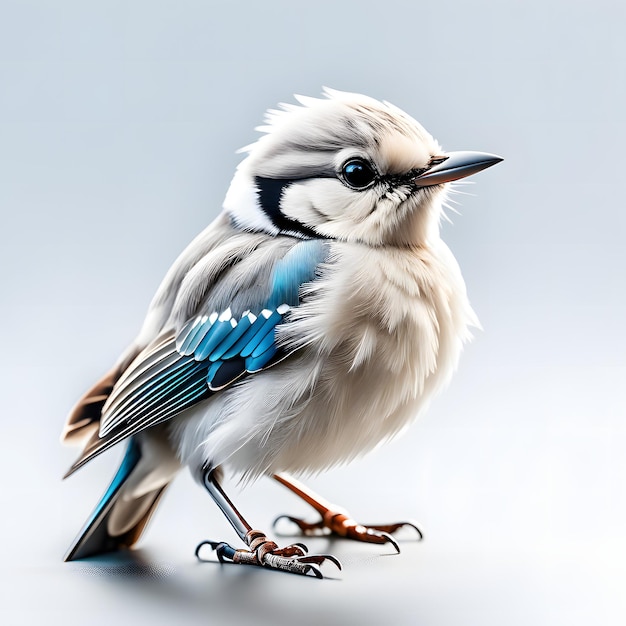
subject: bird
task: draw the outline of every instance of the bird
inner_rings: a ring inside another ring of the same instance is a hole
[[[220,561],[322,577],[321,566],[329,562],[342,567],[333,554],[311,555],[303,543],[281,547],[249,523],[222,487],[226,476],[250,483],[263,476],[272,477],[309,503],[321,516],[317,523],[289,517],[304,535],[321,532],[378,544],[392,543],[399,553],[393,532],[409,522],[373,526],[357,523],[345,510],[330,504],[299,481],[302,477],[352,461],[406,429],[449,381],[456,368],[462,349],[479,323],[471,306],[459,265],[439,234],[451,183],[500,162],[502,157],[482,152],[446,152],[414,118],[389,102],[354,93],[325,89],[321,97],[295,96],[295,102],[268,110],[257,141],[245,147],[218,216],[191,242],[169,269],[152,301],[139,334],[108,373],[83,395],[69,414],[62,435],[63,443],[83,446],[66,477],[122,441],[127,446],[118,471],[65,557],[68,561],[129,548],[137,542],[168,485],[185,466],[225,515],[244,546],[237,548],[224,541],[203,541],[198,547],[209,544]]]

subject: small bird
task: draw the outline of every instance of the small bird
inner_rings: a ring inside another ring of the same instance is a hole
[[[238,549],[224,542],[202,542],[215,549],[219,560],[321,576],[320,566],[326,561],[341,565],[332,555],[310,555],[301,542],[282,548],[246,521],[221,486],[225,472],[248,482],[265,475],[275,478],[319,511],[320,521],[311,523],[289,516],[304,534],[328,533],[379,544],[390,542],[399,551],[392,533],[408,522],[373,526],[360,525],[342,510],[327,503],[293,477],[349,462],[405,428],[450,379],[472,326],[478,326],[457,262],[439,235],[448,184],[500,162],[500,156],[476,152],[446,152],[418,122],[397,107],[366,96],[326,89],[322,98],[296,96],[297,103],[269,111],[259,140],[242,150],[247,153],[234,175],[220,215],[186,248],[167,273],[150,306],[140,334],[111,370],[84,395],[69,415],[61,440],[84,448],[66,476],[125,439],[128,447],[116,475],[65,558],[72,560],[132,546],[138,540],[167,486],[184,466],[205,487],[246,546]]]

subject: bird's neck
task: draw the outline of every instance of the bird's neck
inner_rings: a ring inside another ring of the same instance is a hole
[[[242,229],[257,232],[264,232],[275,236],[281,231],[272,221],[261,205],[258,191],[252,179],[240,170],[238,170],[232,180],[223,204],[224,209],[236,226]]]

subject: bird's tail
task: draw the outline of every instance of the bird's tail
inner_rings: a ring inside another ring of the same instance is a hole
[[[149,467],[150,459],[142,455],[141,444],[131,437],[121,464],[110,485],[65,556],[66,562],[130,547],[138,540],[151,517],[162,495],[176,472],[163,476],[162,472],[155,478],[155,471]]]

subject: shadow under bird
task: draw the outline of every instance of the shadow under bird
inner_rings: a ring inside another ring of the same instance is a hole
[[[499,163],[501,157],[477,152],[445,152],[421,125],[395,106],[362,95],[326,90],[324,98],[296,97],[299,103],[268,112],[261,139],[247,148],[226,196],[222,212],[183,252],[166,275],[151,304],[140,334],[111,370],[84,395],[67,419],[62,441],[83,444],[82,453],[66,475],[125,439],[127,451],[111,484],[65,557],[72,560],[132,546],[139,538],[165,489],[185,465],[204,486],[236,531],[246,548],[235,548],[224,542],[207,542],[222,560],[320,576],[322,562],[340,563],[330,555],[310,555],[302,543],[281,548],[249,524],[226,494],[220,482],[225,472],[249,480],[270,475],[304,499],[321,514],[317,524],[290,517],[304,534],[324,532],[373,543],[396,543],[391,534],[408,522],[364,527],[311,492],[291,475],[318,471],[354,459],[402,430],[450,379],[472,326],[477,324],[458,265],[440,236],[440,221],[449,183]]]

